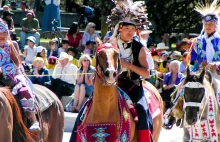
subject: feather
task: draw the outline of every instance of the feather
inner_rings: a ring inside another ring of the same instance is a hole
[[[207,0],[205,4],[202,2],[197,3],[196,7],[195,5],[195,10],[201,14],[203,16],[210,14],[214,14],[214,15],[218,16],[220,11],[220,0],[214,0],[211,4],[209,0]]]

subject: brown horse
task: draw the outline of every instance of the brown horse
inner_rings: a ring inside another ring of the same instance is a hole
[[[33,134],[29,132],[26,126],[23,121],[20,109],[16,100],[8,88],[0,88],[0,105],[1,103],[0,112],[1,124],[0,126],[5,130],[0,132],[0,141],[9,142],[32,142],[37,141],[50,142],[62,142],[64,126],[64,112],[63,107],[61,103],[54,93],[53,93],[48,89],[44,87],[39,85],[35,85],[35,90],[38,96],[39,95],[43,95],[40,93],[50,94],[55,100],[54,104],[52,105],[47,109],[41,113],[39,114],[42,118],[41,122],[41,128],[43,128],[40,134]]]
[[[116,135],[116,140],[120,139],[120,128],[121,116],[120,118],[121,112],[119,98],[120,97],[118,89],[115,84],[117,76],[120,72],[121,67],[120,65],[119,54],[117,49],[112,47],[109,43],[99,45],[98,49],[100,49],[96,54],[96,76],[94,82],[94,90],[91,103],[87,103],[87,104],[83,112],[85,117],[80,126],[83,128],[78,128],[77,134],[73,133],[70,141],[72,142],[74,141],[81,142],[84,137],[82,137],[84,129],[86,130],[89,125],[94,124],[107,124],[113,122],[117,124]],[[129,111],[126,115],[130,122],[130,141],[135,142],[139,141],[138,137],[135,122],[135,118]],[[160,132],[162,125],[162,108],[160,109],[161,113],[155,117],[153,121],[154,127],[153,139],[157,142],[159,137]],[[159,93],[154,86],[145,81],[144,86],[148,88],[151,87],[150,91],[154,94],[159,101],[161,106],[162,107],[162,100]],[[78,121],[76,122],[74,130],[76,129]],[[87,139],[90,134],[86,133]],[[128,105],[129,109],[133,104]],[[108,48],[109,45],[112,48]],[[104,48],[99,47],[101,46]]]

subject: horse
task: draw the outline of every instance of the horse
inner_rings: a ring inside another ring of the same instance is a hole
[[[49,142],[62,142],[64,127],[64,110],[62,105],[60,101],[53,92],[48,89],[45,87],[38,85],[34,84],[35,91],[36,93],[36,97],[41,100],[43,96],[48,96],[52,97],[54,101],[47,109],[42,112],[41,112],[39,107],[36,107],[41,127],[41,132],[39,133],[30,133],[27,128],[28,122],[28,120],[22,114],[21,108],[20,107],[16,99],[11,92],[9,88],[5,87],[0,88],[0,105],[1,103],[0,112],[1,124],[3,131],[0,132],[0,141],[9,142],[14,142],[12,141],[21,142],[34,142],[38,141]],[[47,99],[49,98],[44,98]]]
[[[177,95],[177,99],[179,96],[179,99],[176,104],[179,107],[174,107],[173,111],[174,116],[178,119],[182,119],[183,120],[182,127],[183,125],[184,134],[183,141],[219,141],[218,135],[220,132],[220,112],[219,107],[216,100],[215,91],[213,88],[213,83],[215,83],[212,79],[212,77],[210,73],[207,72],[206,73],[204,69],[200,74],[193,73],[195,74],[190,74],[189,68],[187,68],[187,73],[186,77],[184,81],[181,85],[180,90]]]
[[[115,85],[117,77],[120,73],[121,67],[118,49],[109,43],[105,43],[98,46],[96,51],[96,69],[94,81],[94,91],[92,96],[83,107],[78,116],[82,122],[76,121],[70,141],[75,141],[79,142],[88,139],[94,139],[95,136],[98,141],[98,136],[102,136],[106,141],[114,140],[120,140],[120,138],[127,140],[128,137],[130,142],[134,142],[141,141],[137,134],[136,126],[137,118],[134,107],[134,105],[125,93],[119,88]],[[159,136],[162,125],[162,113],[158,114],[153,121],[154,128],[153,139],[156,141],[158,141]],[[152,89],[151,90],[156,96],[160,102],[161,107],[162,105],[162,100],[158,91],[155,87],[146,81],[143,86],[149,88],[149,85]],[[129,127],[130,129],[130,133],[122,133],[122,127],[124,128]],[[120,100],[124,98],[126,101],[126,105]],[[108,125],[110,127],[105,129],[103,127]],[[112,130],[117,132],[116,134],[112,134]],[[128,124],[123,124],[122,121],[130,123]],[[109,138],[110,132],[112,140]],[[159,108],[161,112],[163,108]],[[90,129],[97,129],[95,131]],[[93,132],[95,134],[90,134]]]

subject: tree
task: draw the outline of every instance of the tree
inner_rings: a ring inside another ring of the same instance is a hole
[[[194,9],[195,6],[197,2],[202,0],[147,0],[146,2],[148,13],[149,21],[153,23],[154,30],[158,33],[164,32],[173,33],[181,33],[185,32],[190,33],[198,33],[200,32],[202,27],[201,16]]]

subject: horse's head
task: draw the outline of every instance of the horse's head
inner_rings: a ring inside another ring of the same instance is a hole
[[[204,70],[199,74],[190,74],[189,68],[187,68],[187,75],[184,84],[184,106],[183,108],[185,112],[185,119],[188,124],[188,125],[192,125],[196,123],[198,120],[200,115],[199,114],[200,110],[204,108],[202,108],[202,102],[204,97],[205,99],[205,89],[203,84],[204,84],[203,82],[205,74],[205,70]]]
[[[119,51],[116,45],[115,45],[111,43],[104,43],[106,44],[101,44],[97,47],[96,52],[96,68],[97,74],[99,78],[105,86],[106,85],[112,85],[115,83],[117,75],[121,73],[121,66],[119,56]]]

